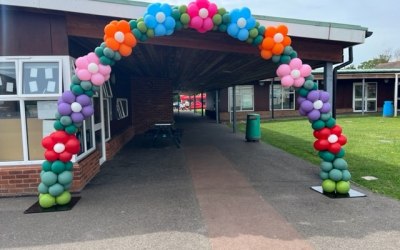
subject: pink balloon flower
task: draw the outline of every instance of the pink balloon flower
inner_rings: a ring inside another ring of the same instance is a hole
[[[218,11],[216,4],[212,3],[211,3],[207,0],[197,0],[194,2],[189,3],[188,7],[187,12],[190,17],[190,20],[189,27],[196,29],[199,33],[204,33],[212,29],[214,25],[212,19],[214,16]]]
[[[276,72],[279,77],[280,77],[282,86],[287,88],[292,86],[296,87],[300,87],[304,84],[305,80],[305,77],[308,77],[311,73],[312,70],[310,66],[306,64],[302,64],[302,63],[301,59],[297,58],[295,58],[291,60],[289,64],[281,64],[278,68]]]
[[[91,81],[95,86],[100,86],[109,79],[111,71],[111,67],[108,65],[104,65],[100,64],[100,61],[97,55],[93,51],[87,55],[80,57],[75,62],[76,66],[75,73],[81,81]]]

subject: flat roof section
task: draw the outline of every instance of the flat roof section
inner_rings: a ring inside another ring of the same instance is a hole
[[[2,0],[2,4],[5,5],[55,10],[59,10],[69,12],[116,17],[117,16],[121,18],[133,19],[142,17],[150,3],[136,1],[122,0],[76,0],[72,1],[58,0]],[[368,35],[368,28],[356,25],[325,22],[285,18],[258,15],[253,15],[262,25],[266,26],[284,24],[288,26],[290,36],[327,40],[345,42],[357,44],[364,43],[365,39]]]

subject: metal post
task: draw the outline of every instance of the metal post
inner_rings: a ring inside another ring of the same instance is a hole
[[[194,94],[193,97],[193,110],[195,114],[196,112],[196,94]]]
[[[398,92],[399,78],[398,80],[399,76],[399,73],[396,73],[395,76],[395,84],[394,88],[395,86],[394,97],[394,117],[397,117],[397,114],[398,110],[397,112],[398,100]]]
[[[201,116],[204,117],[204,108],[203,101],[204,103],[203,96],[204,92],[202,90],[201,93]]]
[[[327,62],[326,63],[324,67],[324,82],[325,88],[324,90],[328,92],[330,96],[329,102],[332,108],[332,117],[335,118],[336,118],[336,109],[335,96],[333,82],[333,63]]]
[[[273,77],[270,85],[271,89],[271,101],[272,99],[271,104],[271,118],[274,119],[274,79]]]
[[[217,125],[219,122],[219,118],[220,120],[219,115],[219,90],[216,90],[215,106],[216,117],[216,121]]]
[[[232,122],[233,133],[236,133],[236,89],[235,84],[232,88],[232,108],[233,124]]]
[[[362,115],[364,115],[365,103],[365,99],[364,101],[365,97],[365,78],[363,78],[362,81]]]

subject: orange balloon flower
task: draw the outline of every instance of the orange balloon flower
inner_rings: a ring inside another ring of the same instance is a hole
[[[288,30],[287,26],[283,25],[280,25],[276,27],[271,26],[266,28],[263,41],[259,46],[259,47],[261,51],[261,57],[267,60],[271,58],[274,55],[281,55],[283,52],[285,47],[291,45],[291,39],[288,35],[287,37]]]
[[[136,39],[132,33],[131,34],[130,26],[128,22],[124,20],[118,21],[114,20],[104,27],[104,33],[105,31],[104,40],[107,47],[115,51],[117,51],[123,56],[128,56],[132,53],[132,49],[137,43]]]

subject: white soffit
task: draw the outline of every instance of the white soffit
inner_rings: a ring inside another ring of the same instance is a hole
[[[1,0],[2,5],[37,8],[79,13],[132,19],[141,18],[146,11],[148,3],[124,0],[36,0]],[[347,42],[358,44],[364,43],[367,29],[361,26],[323,22],[302,20],[286,18],[271,17],[265,16],[255,16],[262,26],[276,26],[280,24],[284,24],[288,27],[290,36],[327,40]]]

